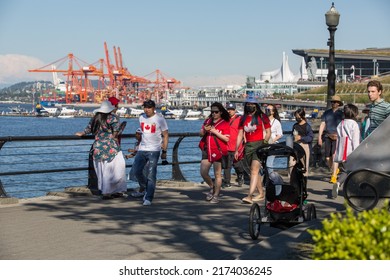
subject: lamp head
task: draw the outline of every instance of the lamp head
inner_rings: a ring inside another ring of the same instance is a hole
[[[335,8],[334,6],[334,2],[332,2],[332,6],[329,11],[325,14],[326,22],[327,26],[330,27],[337,27],[339,23],[340,14],[339,13]]]

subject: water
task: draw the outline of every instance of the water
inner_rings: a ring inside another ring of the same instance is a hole
[[[75,168],[88,166],[88,151],[93,140],[78,140],[74,141],[8,142],[0,151],[0,172],[13,172],[30,170]],[[62,119],[51,117],[22,117],[0,116],[0,137],[19,136],[54,136],[73,135],[78,131],[82,131],[89,122],[89,118],[78,118]],[[41,196],[50,190],[61,190],[65,187],[87,185],[87,171],[79,172],[50,173],[26,175],[6,176],[0,178],[3,185],[10,196],[22,198],[28,197]],[[200,138],[196,137],[183,139],[180,145],[179,152],[179,161],[200,161],[201,155],[198,145]],[[190,121],[167,119],[169,133],[198,133],[204,120]],[[181,165],[183,174],[188,181],[201,182],[198,165]],[[127,125],[124,131],[125,134],[133,134],[139,125],[138,119],[121,119],[127,121]],[[168,179],[172,177],[170,164],[166,166],[159,166],[158,179]],[[127,149],[133,148],[135,139],[124,138],[122,142],[122,149],[127,155]],[[172,148],[177,139],[171,136],[168,152],[168,161],[172,162]],[[282,126],[285,131],[291,131],[293,122],[282,122]],[[0,112],[4,110],[9,111],[8,108],[15,104],[0,104]],[[130,180],[127,187],[133,188],[138,185]],[[32,104],[21,104],[20,107],[32,108]],[[134,159],[130,159],[125,161],[130,166]],[[86,110],[92,111],[93,107]],[[129,166],[127,172],[131,171]]]

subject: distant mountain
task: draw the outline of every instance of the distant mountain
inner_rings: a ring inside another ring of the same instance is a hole
[[[54,87],[53,83],[49,81],[36,81],[32,82],[22,82],[4,87],[0,89],[0,101],[14,101],[27,102],[31,102],[33,93],[33,91],[38,92],[42,90],[50,89]]]

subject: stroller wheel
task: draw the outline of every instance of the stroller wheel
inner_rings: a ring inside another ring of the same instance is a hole
[[[314,204],[307,204],[306,213],[305,221],[306,219],[306,221],[310,221],[315,219],[317,218],[316,215],[316,209]]]
[[[252,204],[252,205],[250,209],[249,218],[249,232],[252,239],[255,240],[257,239],[260,233],[261,219],[260,207],[259,206],[257,203]]]

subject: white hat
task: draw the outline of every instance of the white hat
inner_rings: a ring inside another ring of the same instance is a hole
[[[109,113],[113,111],[115,109],[116,109],[111,103],[111,102],[105,100],[105,101],[102,102],[100,108],[94,110],[93,113],[95,114],[100,112],[101,113]]]

